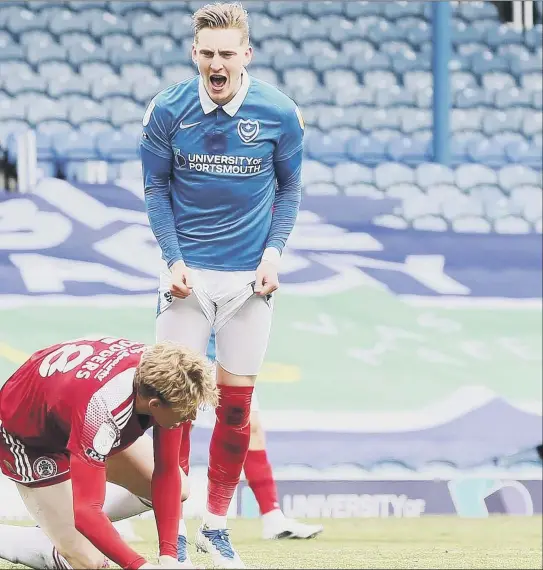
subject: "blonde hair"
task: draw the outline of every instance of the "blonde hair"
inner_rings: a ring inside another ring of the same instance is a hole
[[[217,29],[239,29],[242,33],[242,43],[249,42],[249,33],[248,14],[241,4],[237,2],[231,3],[223,3],[207,4],[196,11],[193,16],[193,24],[195,40],[197,42],[198,34],[201,30],[206,28]]]
[[[171,342],[162,342],[147,348],[143,353],[135,374],[135,384],[137,392],[143,397],[148,398],[156,397],[184,416],[191,416],[199,407],[218,405],[218,391],[215,380],[214,368],[209,360],[203,356],[189,349]]]

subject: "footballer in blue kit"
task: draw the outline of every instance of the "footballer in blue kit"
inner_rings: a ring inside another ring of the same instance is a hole
[[[227,513],[249,449],[251,404],[255,381],[264,359],[270,331],[281,253],[295,223],[301,197],[301,175],[304,123],[297,105],[277,88],[251,77],[246,68],[252,59],[247,13],[239,3],[202,6],[193,16],[194,32],[192,58],[200,73],[195,78],[170,86],[153,98],[144,115],[140,148],[147,210],[150,224],[161,250],[164,262],[160,277],[156,330],[157,341],[172,340],[205,354],[212,329],[215,333],[217,381],[220,389],[220,401],[210,445],[207,506],[195,542],[198,549],[211,554],[213,565],[219,568],[244,568],[243,563],[231,544],[226,525]],[[179,561],[188,563],[184,523],[180,522]]]

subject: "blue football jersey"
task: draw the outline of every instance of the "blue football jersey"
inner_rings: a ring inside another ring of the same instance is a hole
[[[300,163],[304,127],[302,117],[295,103],[275,87],[251,77],[244,71],[241,89],[229,103],[220,107],[211,100],[199,77],[173,85],[159,93],[151,102],[144,116],[141,142],[144,178],[146,192],[153,192],[153,160],[143,158],[143,149],[171,163],[170,184],[170,199],[180,251],[185,262],[190,267],[224,270],[255,270],[267,244],[276,189],[276,167],[295,156]]]

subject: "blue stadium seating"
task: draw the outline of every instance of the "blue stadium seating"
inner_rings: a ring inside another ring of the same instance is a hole
[[[370,2],[251,2],[252,36],[257,48],[251,70],[255,76],[278,85],[301,105],[308,127],[306,153],[329,167],[348,161],[361,167],[385,160],[403,161],[413,167],[429,159],[431,148],[432,96],[431,51],[431,6],[423,2],[384,3]],[[88,134],[107,132],[137,134],[139,114],[153,96],[166,85],[192,77],[196,71],[190,57],[192,10],[202,2],[157,1],[153,2],[77,2],[25,2],[26,12],[5,1],[0,10],[0,96],[12,98],[13,115],[0,111],[4,121],[0,133],[7,133],[5,120],[16,130],[30,124],[45,134],[54,134],[54,128],[83,130]],[[499,23],[495,6],[482,2],[462,2],[453,8],[453,57],[450,63],[453,112],[451,150],[453,167],[464,162],[480,162],[497,168],[509,163],[541,170],[542,104],[543,99],[541,25],[523,34]],[[345,187],[330,179],[313,181],[313,192],[328,192]],[[348,184],[353,192],[372,192],[353,181]],[[37,105],[30,111],[29,104],[37,93]],[[424,223],[441,223],[426,217]],[[312,126],[322,131],[309,134]]]

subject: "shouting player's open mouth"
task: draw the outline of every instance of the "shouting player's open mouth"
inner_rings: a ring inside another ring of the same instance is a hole
[[[226,76],[219,74],[214,74],[210,75],[210,82],[213,92],[218,93],[222,91],[227,82],[227,80]]]

